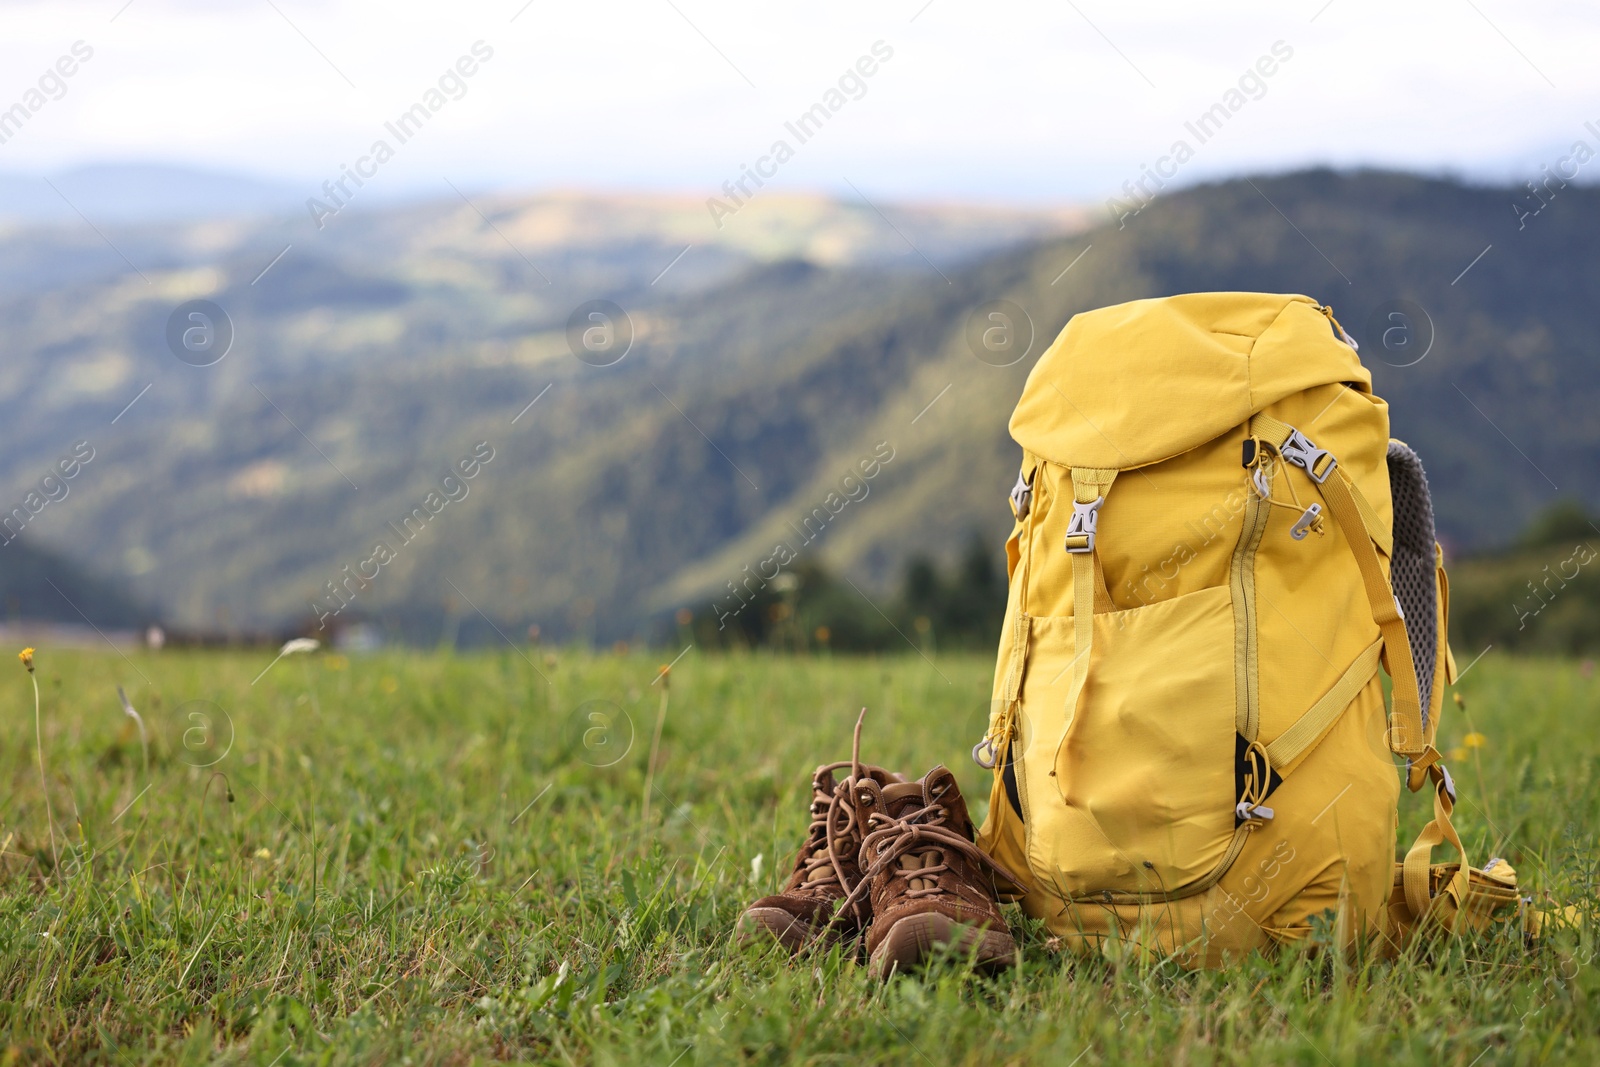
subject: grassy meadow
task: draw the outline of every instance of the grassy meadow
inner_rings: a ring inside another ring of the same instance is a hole
[[[917,773],[940,761],[953,766],[982,813],[986,777],[965,756],[985,720],[991,659],[987,656],[821,658],[687,652],[663,685],[653,683],[665,655],[553,651],[290,656],[267,668],[270,654],[42,650],[37,653],[47,794],[41,788],[30,679],[9,651],[0,667],[0,1061],[72,1064],[231,1063],[255,1065],[512,1062],[687,1065],[712,1063],[921,1064],[1512,1064],[1600,1061],[1600,984],[1591,923],[1534,947],[1489,938],[1420,943],[1398,963],[1291,952],[1211,973],[1188,973],[1155,959],[1069,959],[1013,911],[1025,965],[991,980],[949,963],[882,985],[840,949],[798,960],[733,945],[729,930],[746,901],[779,885],[806,823],[807,775],[818,761],[846,757],[855,713],[866,704],[865,758]],[[1582,663],[1507,659],[1491,652],[1460,683],[1471,721],[1451,708],[1442,739],[1465,799],[1456,819],[1477,861],[1504,853],[1533,893],[1580,904],[1592,920],[1600,860],[1600,680]],[[120,684],[143,719],[149,749],[116,698]],[[1405,798],[1404,838],[1425,818],[1421,798]]]

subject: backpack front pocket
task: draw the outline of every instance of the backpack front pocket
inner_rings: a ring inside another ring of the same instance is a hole
[[[1235,824],[1235,619],[1228,587],[1212,587],[1147,606],[1096,614],[1086,689],[1075,711],[1067,706],[1075,654],[1072,616],[1034,617],[1021,693],[1018,747],[1029,862],[1039,883],[1070,899],[1161,899],[1202,891],[1221,877],[1249,831]]]

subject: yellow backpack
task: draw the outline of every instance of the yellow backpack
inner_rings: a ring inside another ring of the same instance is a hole
[[[1007,544],[1010,589],[988,730],[973,756],[996,776],[980,844],[1020,879],[1023,908],[1080,951],[1128,941],[1202,966],[1254,948],[1304,939],[1325,914],[1340,945],[1383,933],[1391,947],[1423,921],[1480,927],[1518,909],[1515,873],[1507,863],[1432,865],[1434,845],[1462,846],[1450,822],[1455,787],[1434,746],[1445,686],[1456,673],[1446,639],[1447,586],[1420,461],[1404,443],[1390,440],[1387,409],[1330,309],[1300,295],[1202,293],[1125,303],[1075,316],[1033,368],[1009,426],[1024,455],[1011,503],[1017,520]],[[1394,862],[1399,785],[1394,756],[1404,757],[1411,791],[1431,784],[1435,815],[1400,863]],[[1393,677],[1392,709],[1386,714],[1379,664]]]

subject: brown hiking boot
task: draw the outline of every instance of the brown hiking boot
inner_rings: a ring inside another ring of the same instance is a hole
[[[877,788],[906,783],[903,776],[875,766],[855,764],[849,761],[817,767],[812,783],[811,821],[806,842],[798,853],[790,879],[781,892],[757,900],[745,910],[738,923],[738,939],[745,944],[771,937],[795,952],[819,936],[828,941],[856,937],[870,920],[870,904],[863,894],[857,894],[841,912],[839,907],[862,880],[859,855],[864,833],[850,799],[856,782],[870,782]],[[835,771],[855,766],[859,768],[841,781],[835,780]]]
[[[1015,887],[1013,876],[975,845],[975,831],[953,774],[941,765],[916,782],[883,785],[870,779],[856,783],[857,820],[866,828],[860,859],[870,891],[872,922],[866,943],[872,972],[880,976],[911,968],[929,956],[936,945],[950,945],[969,955],[984,969],[999,969],[1011,965],[1017,952],[996,900],[996,883]]]

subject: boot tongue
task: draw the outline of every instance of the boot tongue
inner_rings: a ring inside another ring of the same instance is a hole
[[[887,787],[896,784],[905,782],[905,778],[899,774],[878,766],[865,764],[861,767],[864,777],[873,778],[881,787]]]
[[[887,785],[882,792],[885,812],[892,817],[901,818],[928,805],[924,794],[922,781]]]
[[[974,836],[962,797],[954,778],[946,768],[938,767],[920,781],[889,785],[882,790],[884,811],[891,817],[902,818],[920,809],[933,805],[944,809],[944,817],[941,821],[932,813],[921,821],[938,821],[971,840]]]
[[[976,836],[962,795],[954,776],[947,768],[937,767],[924,779],[931,802],[936,803],[944,809],[946,816],[945,823],[949,828],[971,840]]]

